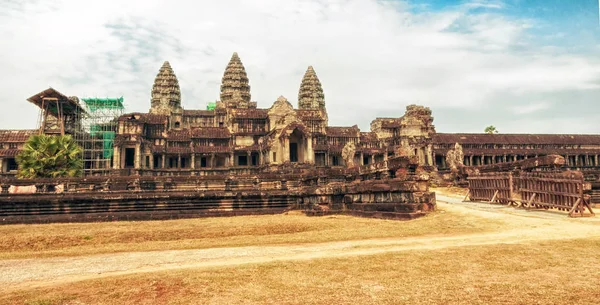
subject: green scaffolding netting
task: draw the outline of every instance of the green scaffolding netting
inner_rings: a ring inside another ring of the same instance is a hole
[[[83,100],[90,111],[90,112],[94,112],[100,109],[124,109],[123,100],[123,96],[118,98],[84,98],[80,99]]]
[[[214,110],[216,106],[216,103],[214,102],[210,103],[208,103],[207,106],[207,110]]]
[[[95,137],[102,139],[103,143],[103,157],[107,159],[113,157],[113,148],[114,144],[115,132],[113,131],[108,131],[102,130],[102,125],[90,125],[90,136]]]
[[[106,131],[103,135],[103,144],[104,152],[103,150],[104,158],[108,159],[112,157],[113,155],[113,145],[115,136],[115,132],[110,131]]]

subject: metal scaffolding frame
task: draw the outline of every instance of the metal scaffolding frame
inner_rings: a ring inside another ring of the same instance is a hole
[[[81,129],[74,136],[76,140],[83,150],[83,155],[82,157],[84,166],[83,171],[85,176],[107,175],[112,168],[114,149],[114,141],[118,128],[118,119],[124,112],[123,97],[118,98],[81,98],[82,103],[81,105],[85,112],[81,113]]]

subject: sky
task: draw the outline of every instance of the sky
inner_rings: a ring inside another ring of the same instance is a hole
[[[0,130],[37,128],[38,110],[27,98],[51,86],[70,97],[124,97],[127,112],[147,112],[150,107],[150,94],[154,78],[165,59],[170,62],[181,85],[183,109],[202,109],[219,98],[220,80],[233,52],[238,52],[245,66],[250,81],[252,98],[260,108],[269,108],[279,96],[285,96],[296,108],[299,85],[308,65],[313,66],[323,86],[330,126],[357,126],[368,132],[371,121],[377,117],[401,117],[409,103],[431,107],[437,132],[482,132],[486,126],[493,125],[502,133],[600,133],[600,29],[598,0],[431,0],[415,1],[373,0],[230,0],[208,1],[180,0],[161,1],[145,0],[110,0],[96,1],[66,0],[0,0],[0,70],[3,74],[0,90]]]

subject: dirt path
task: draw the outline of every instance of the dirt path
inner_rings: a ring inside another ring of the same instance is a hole
[[[568,219],[564,213],[559,215],[552,213],[533,213],[506,207],[486,204],[464,203],[455,198],[438,195],[439,205],[448,212],[469,214],[487,218],[501,218],[508,223],[495,232],[474,234],[360,240],[296,245],[295,244],[271,246],[223,248],[121,253],[77,257],[9,260],[0,261],[0,293],[20,289],[47,286],[118,275],[190,268],[205,268],[282,261],[378,254],[392,252],[414,250],[430,250],[454,247],[482,245],[526,243],[535,241],[600,237],[600,219],[595,218],[581,219]]]

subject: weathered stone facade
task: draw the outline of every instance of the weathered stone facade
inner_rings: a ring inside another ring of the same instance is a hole
[[[321,83],[312,67],[308,68],[300,85],[297,110],[284,96],[279,97],[269,109],[257,108],[257,103],[252,101],[248,76],[240,57],[235,52],[226,67],[222,80],[220,100],[214,110],[189,110],[181,108],[180,91],[175,73],[167,62],[161,67],[152,90],[152,100],[150,113],[130,113],[119,118],[119,132],[115,140],[114,169],[129,169],[154,175],[202,175],[239,167],[257,168],[291,163],[320,167],[335,167],[360,166],[383,161],[396,153],[398,146],[407,147],[411,154],[417,156],[421,165],[434,165],[431,156],[431,137],[435,130],[432,123],[431,111],[427,108],[415,105],[407,106],[406,116],[389,119],[375,119],[372,132],[361,132],[357,126],[345,127],[328,126],[327,110],[325,106],[325,97]],[[349,143],[354,144],[353,156],[343,156],[343,148]]]

